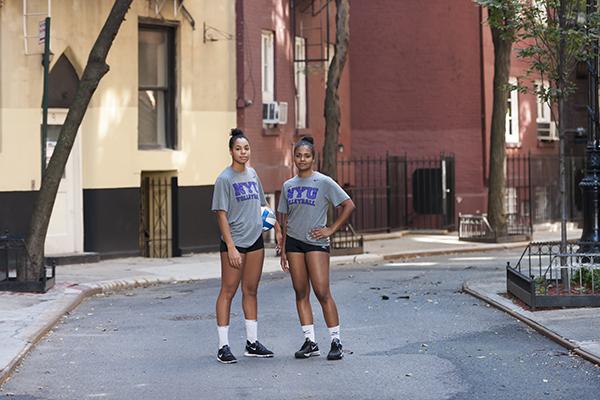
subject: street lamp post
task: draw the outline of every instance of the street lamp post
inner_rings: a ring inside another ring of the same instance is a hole
[[[600,150],[598,136],[599,111],[598,106],[598,37],[593,40],[593,49],[587,62],[588,70],[588,129],[586,149],[585,175],[579,185],[582,191],[583,207],[583,230],[580,242],[580,251],[587,253],[600,253]],[[596,12],[597,0],[587,0],[587,10],[588,16]]]

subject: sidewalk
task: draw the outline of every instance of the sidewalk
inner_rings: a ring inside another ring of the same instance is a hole
[[[87,297],[114,290],[148,286],[154,284],[218,278],[220,274],[219,253],[203,253],[168,259],[129,258],[103,261],[92,264],[65,265],[57,267],[56,286],[45,294],[39,294],[0,292],[0,370],[0,384],[5,381],[24,355],[69,312],[75,308]],[[365,253],[357,256],[342,256],[332,257],[331,264],[336,265],[355,263],[377,263],[393,259],[496,250],[508,248],[525,248],[527,242],[495,244],[460,242],[455,234],[441,235],[409,235],[391,234],[386,236],[374,236],[365,242]],[[592,320],[593,310],[579,310],[577,324],[568,327],[583,325],[587,336],[581,336],[579,331],[560,331],[567,338],[592,338],[593,343],[585,344],[586,348],[600,360],[600,340],[593,339],[592,328],[600,325]],[[504,282],[499,281],[488,287],[471,283],[466,290],[499,307],[503,304],[497,293],[502,290]],[[280,271],[279,260],[272,249],[267,249],[264,268],[265,273]],[[534,235],[534,240],[557,240],[558,232],[539,232]],[[556,318],[550,313],[564,313],[565,310],[544,312],[547,317],[539,321],[552,325]],[[529,319],[534,318],[530,314],[522,314]],[[569,237],[577,237],[575,232]],[[579,343],[577,348],[584,348]]]

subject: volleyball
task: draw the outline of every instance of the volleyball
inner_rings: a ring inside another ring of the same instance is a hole
[[[262,229],[263,231],[267,231],[273,228],[276,222],[276,218],[274,213],[273,210],[268,207],[267,207],[262,206],[261,209],[262,225]]]

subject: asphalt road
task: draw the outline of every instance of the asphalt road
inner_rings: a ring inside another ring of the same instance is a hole
[[[298,361],[292,357],[303,341],[295,312],[294,299],[288,275],[281,273],[265,274],[259,292],[259,339],[277,354],[274,359],[251,359],[243,357],[244,327],[239,295],[234,303],[230,341],[240,363],[222,366],[215,360],[217,341],[213,305],[219,288],[218,280],[148,288],[92,298],[67,317],[27,358],[0,394],[12,399],[283,399],[512,399],[597,399],[600,392],[600,369],[576,356],[512,318],[459,291],[464,280],[483,280],[504,274],[505,261],[516,258],[516,252],[421,259],[385,265],[339,266],[332,273],[332,287],[341,315],[342,339],[346,352],[344,360],[329,362],[324,356]],[[325,354],[328,349],[328,335],[317,301],[313,298],[317,338]]]

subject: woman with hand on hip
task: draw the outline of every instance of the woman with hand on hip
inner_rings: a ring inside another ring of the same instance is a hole
[[[304,136],[294,145],[294,162],[298,170],[298,174],[284,183],[278,207],[281,219],[284,240],[281,251],[281,266],[284,271],[289,271],[296,297],[296,306],[305,340],[300,350],[295,353],[295,357],[302,359],[321,354],[316,342],[310,296],[311,285],[323,311],[325,321],[329,329],[331,345],[327,360],[340,360],[343,356],[337,307],[331,294],[329,280],[329,260],[330,244],[329,239],[348,219],[355,207],[353,202],[343,189],[330,177],[313,170],[315,153],[313,138]],[[329,204],[342,208],[340,215],[330,226],[326,226]]]
[[[238,362],[229,347],[228,336],[231,304],[241,281],[242,287],[242,300],[247,336],[245,356],[264,358],[273,357],[273,352],[269,350],[257,340],[257,291],[264,261],[264,247],[262,233],[261,205],[267,205],[261,183],[254,169],[246,165],[249,160],[251,151],[248,139],[240,129],[232,129],[229,145],[232,162],[217,178],[214,189],[212,207],[215,212],[222,237],[220,244],[221,272],[221,287],[216,304],[216,313],[219,342],[217,357],[219,362],[228,364]],[[275,225],[276,233],[281,236],[280,227]]]

